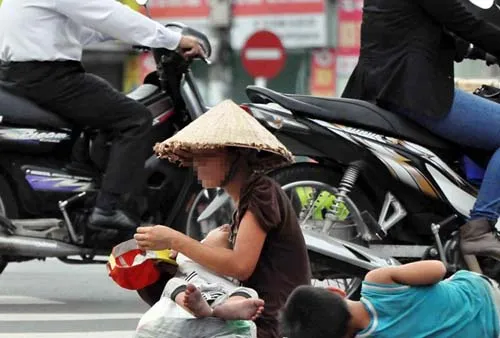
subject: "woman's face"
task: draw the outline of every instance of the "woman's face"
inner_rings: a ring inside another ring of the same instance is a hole
[[[230,168],[232,160],[231,154],[226,150],[220,150],[216,151],[213,151],[196,154],[193,159],[193,164],[196,171],[198,179],[201,183],[203,187],[208,189],[213,188],[220,187]]]

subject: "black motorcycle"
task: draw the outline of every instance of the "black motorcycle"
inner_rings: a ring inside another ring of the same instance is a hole
[[[352,99],[316,97],[306,95],[284,94],[263,87],[248,86],[247,94],[251,102],[245,108],[298,157],[298,163],[269,173],[281,185],[295,204],[300,224],[305,231],[311,231],[327,238],[339,239],[368,248],[369,252],[380,257],[394,257],[403,262],[427,258],[443,260],[451,272],[464,268],[484,273],[496,279],[500,276],[500,266],[492,259],[461,255],[458,228],[464,223],[475,201],[481,176],[492,153],[452,143],[428,131],[403,116],[385,110],[371,103]],[[228,195],[220,194],[197,220],[202,221],[220,206],[227,206]],[[360,285],[360,276],[354,272],[358,266],[353,263],[336,265],[337,270],[354,278],[353,287]],[[475,93],[499,101],[500,89],[484,86]],[[498,61],[489,55],[482,55],[490,65]]]
[[[106,263],[105,259],[98,260],[96,256],[109,254],[112,246],[133,235],[113,230],[96,232],[87,228],[87,221],[99,190],[102,175],[106,167],[110,145],[106,134],[90,128],[77,127],[53,113],[44,110],[31,102],[0,89],[0,273],[9,262],[19,262],[38,258],[55,257],[66,263]],[[151,151],[155,143],[163,141],[205,112],[206,108],[190,70],[191,60],[186,60],[177,52],[159,48],[152,50],[157,69],[146,76],[142,85],[127,95],[147,106],[154,118],[152,131],[149,137]],[[145,163],[147,175],[147,191],[143,200],[124,195],[124,209],[137,210],[142,223],[167,224],[183,232],[192,208],[198,208],[193,202],[201,203],[211,198],[202,191],[191,169],[181,168],[165,160],[160,160],[151,152],[151,156]],[[204,34],[181,24],[171,23],[166,26],[198,38],[209,58],[212,46]],[[143,52],[148,48],[136,46]]]

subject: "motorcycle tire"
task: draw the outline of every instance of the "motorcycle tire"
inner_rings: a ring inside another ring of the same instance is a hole
[[[0,175],[0,215],[9,218],[16,218],[18,215],[18,209],[15,196],[8,182]],[[0,255],[0,275],[4,270],[8,263],[8,258]]]
[[[347,278],[352,277],[353,287],[347,293],[348,298],[354,300],[359,300],[361,289],[361,282],[367,271],[361,271],[355,267],[346,265],[340,262],[334,262],[332,259],[313,252],[309,252],[309,257],[311,266],[312,278],[320,281],[325,280],[333,279],[339,275],[343,275]],[[318,165],[307,163],[299,163],[270,173],[269,176],[276,180],[281,186],[300,181],[314,181],[323,183],[335,188],[338,187],[343,175],[342,172],[329,169]],[[359,185],[355,185],[351,192],[347,195],[356,206],[360,212],[366,211],[375,216],[375,208]],[[301,206],[294,205],[295,211],[300,210]]]

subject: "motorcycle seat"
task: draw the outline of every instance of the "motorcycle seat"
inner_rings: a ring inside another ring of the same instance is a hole
[[[270,89],[254,86],[248,86],[246,90],[249,99],[254,103],[265,103],[274,102],[291,111],[297,116],[314,119],[356,127],[383,134],[384,135],[406,140],[431,148],[442,150],[450,150],[456,147],[453,143],[441,138],[403,116],[391,112],[383,109],[374,104],[364,101],[352,99],[338,98],[316,97],[307,95],[289,94],[285,94],[279,93]]]
[[[5,124],[26,127],[49,129],[72,129],[72,124],[55,114],[43,109],[34,103],[20,96],[11,93],[0,87],[0,124]]]

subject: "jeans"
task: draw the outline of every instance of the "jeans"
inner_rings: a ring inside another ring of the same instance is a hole
[[[436,119],[418,113],[400,112],[404,115],[440,136],[459,144],[487,150],[495,151],[489,163],[475,204],[470,214],[470,219],[485,217],[492,221],[496,222],[500,216],[500,104],[455,88],[454,100],[450,111],[444,118]]]

